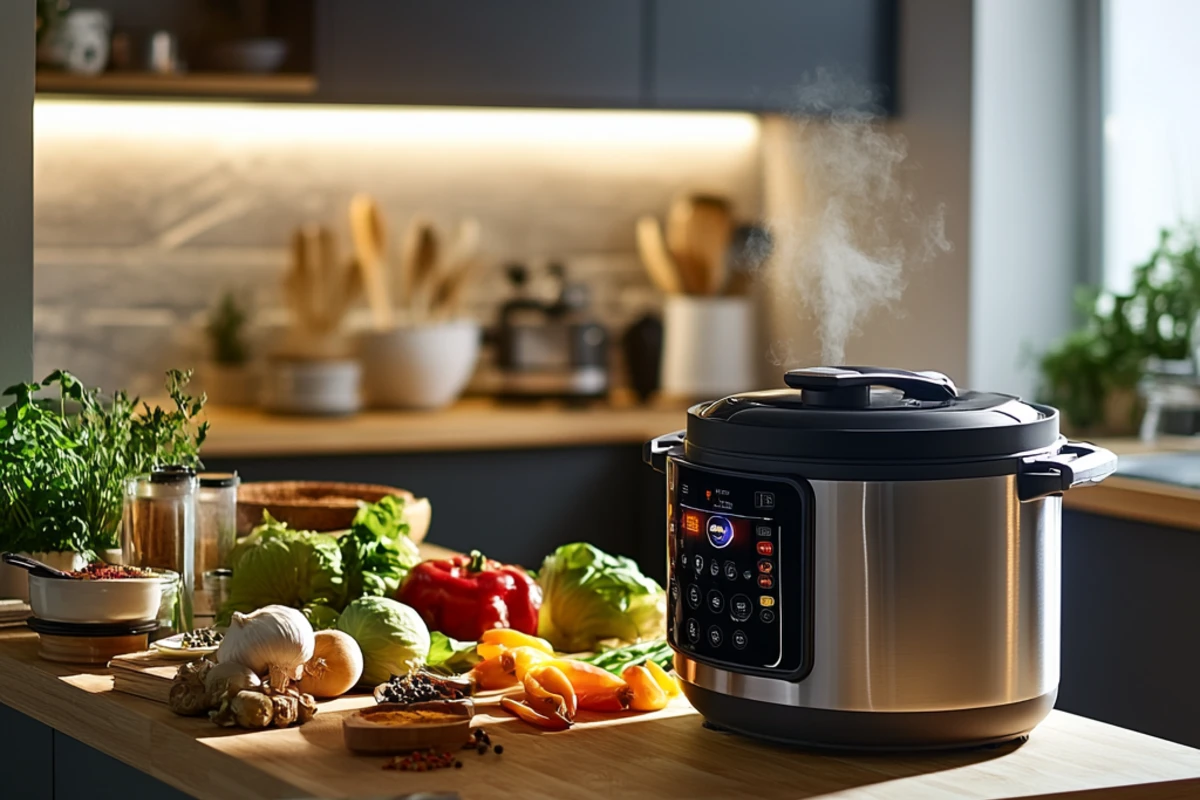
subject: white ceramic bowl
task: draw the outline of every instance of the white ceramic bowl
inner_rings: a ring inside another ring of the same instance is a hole
[[[437,409],[453,403],[465,388],[474,371],[480,348],[480,326],[469,319],[449,322],[399,327],[389,331],[365,334],[362,340],[362,358],[365,394],[370,405],[378,408]]]
[[[34,616],[47,621],[77,623],[137,622],[157,619],[163,599],[163,581],[174,583],[178,576],[174,572],[156,569],[151,577],[141,578],[70,580],[29,575],[29,601]]]
[[[357,412],[361,405],[359,388],[362,369],[357,361],[346,359],[317,360],[313,361],[278,359],[269,362],[265,367],[263,380],[260,386],[260,401],[265,410],[281,413],[324,415],[345,415]]]

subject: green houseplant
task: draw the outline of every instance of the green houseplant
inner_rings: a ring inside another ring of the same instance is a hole
[[[204,365],[198,378],[212,402],[221,406],[253,406],[256,393],[254,376],[250,363],[250,349],[247,341],[246,330],[248,315],[246,308],[240,303],[233,291],[226,290],[208,316],[205,331],[209,340],[210,360]]]
[[[1200,243],[1194,229],[1161,232],[1159,243],[1148,259],[1135,268],[1131,290],[1126,294],[1086,292],[1079,301],[1085,323],[1041,357],[1042,400],[1060,409],[1067,423],[1076,430],[1106,433],[1123,432],[1134,425],[1135,402],[1120,403],[1121,398],[1131,398],[1148,358],[1176,360],[1192,358],[1193,328],[1200,310]]]
[[[166,379],[169,408],[153,407],[118,391],[108,403],[102,400],[98,389],[89,389],[67,371],[56,371],[40,383],[17,384],[3,393],[12,399],[0,418],[0,550],[36,553],[75,552],[88,559],[117,546],[125,478],[148,471],[155,463],[179,463],[199,467],[199,452],[207,433],[207,423],[194,424],[206,399],[193,397],[185,391],[191,372],[170,371]],[[36,397],[38,392],[54,387],[57,397],[48,401]]]

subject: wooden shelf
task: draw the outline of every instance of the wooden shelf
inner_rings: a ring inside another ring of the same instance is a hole
[[[36,91],[41,92],[69,94],[110,95],[128,94],[187,97],[192,96],[279,97],[312,95],[317,89],[316,76],[304,74],[189,73],[170,75],[135,72],[117,72],[88,76],[57,72],[38,72],[36,76]]]

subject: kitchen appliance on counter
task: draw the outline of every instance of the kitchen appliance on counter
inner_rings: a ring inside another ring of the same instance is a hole
[[[494,335],[496,368],[491,390],[499,397],[509,399],[541,399],[552,398],[585,400],[605,397],[609,388],[608,331],[588,314],[590,296],[586,285],[567,280],[562,264],[550,264],[546,273],[554,288],[547,300],[527,292],[529,274],[523,265],[509,265],[507,273],[516,295],[503,305]]]
[[[1001,394],[958,390],[944,374],[857,367],[816,367],[787,372],[785,389],[737,394],[690,408],[686,429],[648,442],[645,460],[666,475],[668,489],[669,637],[687,698],[713,724],[750,735],[821,747],[895,749],[957,747],[1005,741],[1027,734],[1054,706],[1059,678],[1061,493],[1101,481],[1115,470],[1117,458],[1105,449],[1061,438],[1057,410]]]

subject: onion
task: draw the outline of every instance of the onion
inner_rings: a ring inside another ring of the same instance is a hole
[[[245,666],[258,675],[266,674],[269,686],[281,691],[288,687],[289,682],[300,678],[304,664],[312,658],[315,642],[312,626],[299,610],[281,605],[270,605],[248,614],[235,612],[217,653],[218,663],[235,662]]]
[[[298,686],[299,690],[320,698],[338,697],[348,691],[360,680],[364,664],[362,652],[356,641],[346,633],[336,630],[326,630],[315,633],[315,646],[312,659],[303,666],[303,673]]]

